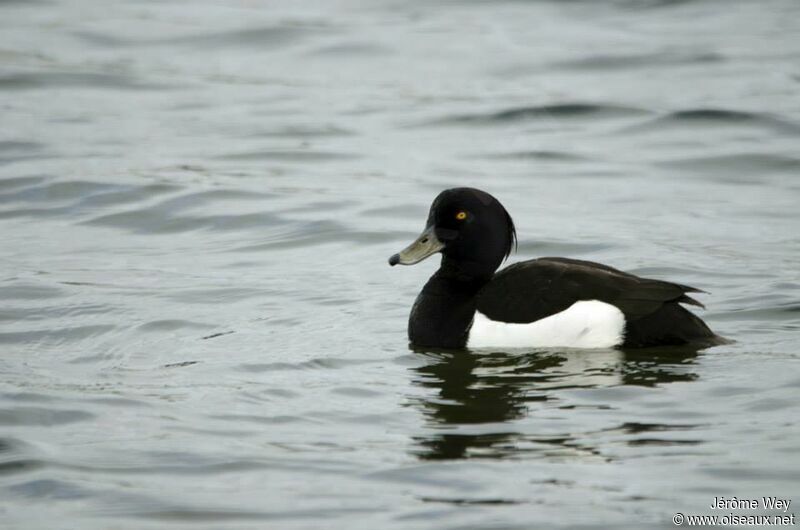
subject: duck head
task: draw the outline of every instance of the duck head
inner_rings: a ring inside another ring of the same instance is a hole
[[[441,192],[432,203],[425,228],[420,236],[405,249],[389,258],[389,265],[413,265],[438,252],[443,255],[442,270],[455,276],[467,278],[489,278],[509,254],[516,243],[516,235],[513,220],[499,201],[486,192],[472,188],[453,188]]]

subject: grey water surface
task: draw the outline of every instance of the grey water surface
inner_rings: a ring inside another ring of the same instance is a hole
[[[793,499],[789,512],[800,511],[800,37],[800,3],[794,0],[412,1],[8,1],[0,9],[0,528],[46,529],[247,528],[445,529],[488,528],[673,528],[672,515],[709,513],[714,497]],[[430,201],[443,188],[466,185],[487,189],[504,203],[517,223],[521,245],[511,261],[552,254],[594,260],[647,276],[686,283],[708,291],[700,316],[735,343],[706,350],[447,352],[414,351],[406,344],[406,317],[417,292],[438,264],[434,258],[412,268],[390,268],[385,260],[420,232]]]

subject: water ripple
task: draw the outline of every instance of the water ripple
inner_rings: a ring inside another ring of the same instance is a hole
[[[38,142],[9,140],[11,141],[0,141],[0,165],[8,164],[21,161],[43,159],[52,156],[43,152],[45,145]],[[13,178],[11,179],[0,180],[0,189],[7,187],[13,187],[25,178]]]
[[[0,409],[0,424],[7,427],[16,426],[43,426],[47,427],[85,421],[93,419],[95,416],[88,412],[81,410],[58,410],[46,408],[34,407],[17,407],[10,409]]]
[[[213,49],[235,47],[255,48],[284,46],[310,36],[330,32],[331,28],[327,26],[297,23],[293,24],[287,22],[279,25],[243,28],[178,36],[171,36],[162,38],[142,39],[126,38],[106,33],[84,31],[76,32],[76,36],[91,44],[100,45],[106,47],[179,45],[202,49]]]
[[[518,107],[493,112],[460,114],[445,117],[422,124],[425,125],[492,125],[512,123],[531,120],[573,120],[630,118],[649,114],[649,111],[639,108],[629,106],[582,103],[560,103],[549,105]]]
[[[772,173],[795,175],[800,169],[800,158],[778,154],[751,152],[749,153],[741,153],[674,159],[660,162],[659,165],[664,167],[683,170],[706,175],[711,172],[725,176],[725,180],[739,180],[740,175],[754,181],[759,181],[761,176]]]
[[[636,68],[654,69],[658,67],[680,65],[704,65],[724,62],[726,58],[722,54],[711,52],[689,53],[655,52],[653,53],[631,54],[608,54],[590,55],[578,58],[552,62],[551,67],[560,69],[586,71],[599,70],[630,70]]]
[[[54,345],[83,340],[108,333],[117,328],[113,325],[84,325],[79,326],[60,328],[52,328],[24,331],[0,332],[0,344],[21,344],[44,343]]]
[[[267,161],[271,160],[285,162],[296,162],[300,163],[309,162],[325,162],[339,160],[352,160],[360,157],[354,154],[318,151],[304,149],[300,150],[285,150],[265,149],[254,151],[226,154],[216,157],[221,160],[257,161],[262,160]]]
[[[652,119],[644,123],[633,125],[621,131],[627,133],[642,131],[660,131],[666,128],[681,127],[701,128],[740,127],[754,127],[772,130],[780,133],[793,135],[800,134],[800,124],[765,113],[749,112],[738,110],[707,108],[695,108],[672,112]]]
[[[324,220],[320,221],[301,222],[295,223],[296,228],[276,234],[267,241],[233,248],[231,251],[240,252],[254,252],[272,249],[272,250],[302,248],[339,243],[368,244],[384,243],[388,240],[404,241],[409,238],[409,233],[400,231],[363,231],[350,229],[338,222]]]
[[[61,90],[67,88],[88,88],[137,91],[148,90],[165,90],[177,87],[174,85],[163,83],[147,82],[131,75],[89,72],[76,72],[72,71],[56,72],[50,71],[46,72],[22,72],[0,75],[0,91],[27,91],[35,89],[52,89]]]
[[[229,231],[250,227],[267,226],[278,226],[290,222],[275,214],[264,211],[248,213],[233,213],[213,214],[209,211],[212,204],[234,199],[248,201],[262,200],[269,196],[265,194],[232,191],[227,190],[211,190],[184,194],[164,200],[155,205],[102,215],[83,221],[83,224],[104,226],[125,229],[136,233],[159,234],[170,234],[204,229],[208,230]],[[206,204],[203,214],[189,214],[180,212],[187,209],[198,209]],[[150,194],[155,195],[152,189]]]

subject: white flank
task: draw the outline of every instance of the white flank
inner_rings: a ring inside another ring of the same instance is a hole
[[[522,324],[493,321],[478,311],[476,311],[467,342],[467,348],[506,347],[510,348],[551,347],[596,348],[610,348],[623,343],[625,322],[623,313],[616,306],[595,300],[577,302],[564,311],[531,323]]]

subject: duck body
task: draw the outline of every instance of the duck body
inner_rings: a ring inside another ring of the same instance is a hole
[[[486,282],[466,281],[451,277],[439,270],[427,283],[417,298],[410,315],[408,332],[411,343],[420,346],[454,348],[519,347],[564,347],[585,348],[640,347],[716,341],[717,337],[702,320],[680,304],[701,305],[687,294],[698,290],[684,285],[638,277],[594,262],[561,258],[541,258],[514,264],[501,270]]]
[[[702,291],[685,285],[640,277],[594,262],[565,258],[548,257],[515,263],[495,273],[500,264],[509,254],[516,239],[513,221],[499,202],[487,193],[469,187],[443,191],[432,205],[425,231],[412,245],[390,259],[390,264],[413,264],[437,252],[442,252],[442,265],[425,285],[413,305],[408,324],[409,341],[416,346],[446,348],[514,348],[559,347],[590,348],[633,347],[690,344],[716,344],[724,341],[710,330],[704,322],[681,304],[703,306],[688,294]]]

